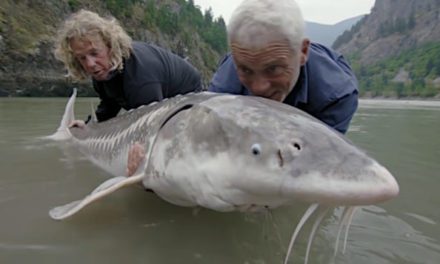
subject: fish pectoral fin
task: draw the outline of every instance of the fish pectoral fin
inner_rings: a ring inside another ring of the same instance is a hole
[[[71,216],[89,204],[103,197],[108,195],[121,188],[140,182],[145,174],[141,173],[130,177],[120,176],[112,178],[104,182],[94,189],[91,193],[81,200],[76,201],[60,206],[51,209],[49,212],[50,217],[55,220],[62,220]]]

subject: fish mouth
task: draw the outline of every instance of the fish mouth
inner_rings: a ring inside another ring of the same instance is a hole
[[[282,189],[282,195],[286,197],[293,196],[295,199],[299,199],[307,202],[316,203],[329,206],[348,206],[369,205],[384,202],[396,197],[399,193],[399,186],[396,180],[386,168],[377,163],[373,163],[362,171],[359,175],[330,175],[312,171],[286,182]]]

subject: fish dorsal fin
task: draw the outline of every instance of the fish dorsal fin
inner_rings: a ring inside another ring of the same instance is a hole
[[[83,208],[91,203],[96,201],[101,198],[106,196],[121,188],[141,182],[145,174],[142,173],[128,177],[122,176],[118,176],[110,179],[104,182],[94,189],[91,193],[81,200],[76,201],[60,206],[54,208],[49,211],[50,217],[56,220],[62,220],[71,216],[76,213]]]
[[[69,125],[74,119],[75,121],[74,112],[74,107],[77,94],[77,89],[75,88],[74,87],[73,92],[66,105],[64,114],[57,130],[54,134],[47,136],[41,138],[46,139],[61,141],[66,140],[71,138],[72,136],[69,129]]]

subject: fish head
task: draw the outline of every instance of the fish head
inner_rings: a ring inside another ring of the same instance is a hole
[[[177,193],[186,193],[200,205],[219,210],[233,210],[237,208],[261,207],[272,208],[300,200],[332,205],[353,205],[370,204],[385,201],[396,196],[399,191],[397,183],[389,171],[354,145],[341,134],[318,120],[298,109],[287,105],[259,97],[225,95],[211,98],[186,109],[169,120],[160,133],[153,160],[155,167],[170,179],[166,183],[174,182],[172,188],[167,187],[167,194],[174,187]]]

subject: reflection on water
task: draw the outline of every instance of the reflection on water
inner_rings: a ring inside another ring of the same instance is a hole
[[[110,176],[85,160],[73,146],[39,140],[38,137],[50,134],[56,129],[67,99],[21,99],[1,98],[0,103],[0,263],[237,263],[282,263],[291,234],[308,205],[300,203],[287,208],[281,208],[268,213],[249,214],[237,213],[221,213],[203,209],[197,210],[170,205],[153,194],[134,187],[121,190],[90,206],[74,217],[62,222],[53,221],[48,216],[48,210],[54,206],[81,198]],[[348,137],[387,167],[396,176],[402,190],[398,198],[384,204],[358,208],[352,222],[345,254],[341,253],[341,240],[337,256],[333,256],[342,209],[336,209],[326,216],[313,243],[309,263],[440,263],[440,217],[438,189],[440,185],[440,139],[440,107],[437,102],[424,104],[371,101],[363,102],[353,121]],[[290,263],[303,263],[308,238],[314,218],[305,225],[295,244]],[[88,113],[92,99],[80,99],[77,105],[77,116],[83,119]]]

